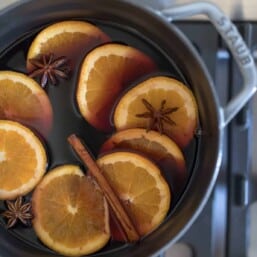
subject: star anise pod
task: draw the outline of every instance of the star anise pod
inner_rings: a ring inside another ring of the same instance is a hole
[[[159,133],[163,134],[163,124],[166,123],[170,125],[176,125],[176,124],[169,116],[171,113],[176,112],[179,108],[180,107],[167,108],[165,109],[164,107],[166,103],[166,100],[162,100],[161,105],[159,109],[155,109],[147,100],[143,98],[142,101],[142,102],[148,111],[140,114],[136,114],[136,117],[142,118],[146,118],[150,119],[149,124],[147,128],[147,131],[156,129],[160,132]]]
[[[29,58],[29,62],[36,68],[28,75],[33,78],[38,77],[40,77],[40,83],[43,88],[44,88],[49,81],[54,85],[58,84],[57,83],[58,78],[67,79],[70,72],[69,61],[67,57],[63,56],[56,58],[55,57],[53,53],[49,53],[51,54],[43,54],[36,58],[30,59]]]
[[[32,218],[33,217],[31,211],[31,203],[24,203],[23,205],[23,199],[20,195],[15,201],[11,201],[7,200],[6,202],[8,210],[4,211],[1,215],[7,219],[7,228],[10,228],[14,226],[19,221],[20,221],[25,225],[29,225]]]

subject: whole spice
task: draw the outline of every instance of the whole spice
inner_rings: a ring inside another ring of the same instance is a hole
[[[136,114],[136,117],[142,118],[146,118],[150,119],[149,124],[147,128],[147,131],[156,129],[160,132],[159,133],[163,134],[163,124],[166,123],[170,125],[176,125],[176,123],[168,116],[179,109],[179,107],[167,108],[165,109],[164,107],[166,103],[166,100],[162,100],[161,105],[159,109],[155,109],[147,100],[143,98],[142,101],[142,102],[148,111],[140,114]]]
[[[1,215],[7,219],[7,228],[11,228],[12,227],[19,221],[20,221],[25,225],[29,225],[30,221],[32,218],[33,217],[31,213],[31,203],[24,203],[23,205],[23,199],[20,195],[15,201],[11,201],[7,200],[6,202],[8,210],[4,211]]]
[[[41,55],[37,58],[31,59],[29,59],[29,62],[36,68],[28,75],[33,78],[40,76],[40,83],[43,88],[44,88],[49,81],[54,85],[58,84],[57,83],[58,78],[67,79],[70,72],[69,61],[67,57],[63,56],[56,58],[55,58],[54,54],[50,53],[51,54],[45,54]]]
[[[126,239],[130,242],[139,241],[140,237],[132,221],[122,205],[118,197],[113,190],[96,163],[92,158],[80,140],[76,135],[72,134],[72,135],[68,137],[68,141],[83,162],[88,168],[91,176],[95,179],[105,196],[109,205],[111,208],[115,217],[123,230]]]

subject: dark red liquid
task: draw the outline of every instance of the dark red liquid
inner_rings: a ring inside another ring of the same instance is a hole
[[[60,80],[57,86],[47,84],[46,91],[52,104],[54,117],[52,129],[47,137],[43,138],[48,154],[49,162],[48,171],[58,165],[67,164],[77,164],[82,166],[80,161],[76,156],[67,142],[67,138],[70,134],[74,133],[83,139],[94,156],[97,157],[100,148],[103,143],[110,135],[97,130],[88,123],[79,113],[75,99],[75,95],[80,64],[79,60],[77,64],[68,80]],[[159,70],[158,73],[168,75],[176,78],[186,84],[188,83],[179,70],[169,58],[159,49],[157,45],[153,45],[150,40],[144,38],[136,32],[112,23],[99,23],[94,21],[94,23],[102,29],[113,41],[135,47],[151,57],[157,65]],[[11,70],[26,73],[26,56],[30,45],[38,30],[35,30],[21,38],[17,38],[16,42],[0,54],[0,70]],[[32,228],[26,228],[18,226],[10,231],[13,235],[38,248],[49,251],[37,238]],[[197,148],[197,141],[195,138],[190,145],[185,151],[185,155],[188,175],[189,176],[194,165],[195,155]],[[102,251],[108,251],[118,247],[122,247],[125,245],[111,241]],[[0,202],[0,210],[5,208],[3,202]],[[0,217],[0,223],[5,223]],[[173,201],[172,207],[176,204]],[[180,195],[176,195],[177,200]]]

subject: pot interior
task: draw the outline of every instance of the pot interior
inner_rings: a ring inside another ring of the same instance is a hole
[[[219,120],[215,95],[212,90],[210,81],[200,61],[192,48],[174,27],[166,24],[159,18],[144,10],[120,1],[94,1],[73,1],[74,8],[70,7],[70,12],[65,11],[69,1],[57,1],[53,4],[48,1],[38,4],[44,7],[38,16],[32,10],[40,10],[33,1],[10,11],[12,15],[16,14],[18,19],[32,11],[32,15],[27,20],[18,25],[11,35],[9,29],[5,27],[6,35],[3,31],[0,53],[0,70],[12,70],[26,73],[26,56],[32,40],[41,29],[57,21],[71,19],[87,21],[94,24],[104,31],[115,42],[135,47],[150,56],[158,64],[159,71],[148,76],[165,75],[178,79],[188,86],[195,94],[199,108],[200,123],[198,128],[203,131],[202,136],[196,136],[184,151],[187,166],[188,180],[183,191],[175,194],[168,216],[160,228],[142,240],[139,247],[111,241],[105,248],[94,255],[123,256],[144,256],[152,254],[169,242],[174,240],[185,228],[195,215],[207,196],[214,182],[219,151],[220,134],[218,126]],[[47,147],[49,162],[48,170],[58,165],[67,163],[78,164],[78,160],[70,150],[66,137],[72,133],[80,135],[86,142],[94,156],[97,156],[100,147],[110,134],[101,133],[88,124],[79,114],[75,101],[75,93],[80,64],[78,63],[68,81],[63,80],[56,86],[48,86],[46,90],[52,103],[54,111],[54,119],[53,128],[49,136],[43,139]],[[43,245],[37,238],[32,228],[26,228],[19,226],[9,232],[16,237],[47,255],[53,252]],[[4,225],[4,219],[0,218],[0,224]],[[5,208],[2,201],[0,208]],[[79,9],[76,4],[82,4]],[[4,21],[4,15],[0,21]],[[96,5],[102,2],[101,6]]]

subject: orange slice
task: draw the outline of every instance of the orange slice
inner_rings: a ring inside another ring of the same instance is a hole
[[[48,26],[44,29],[36,36],[31,45],[28,52],[27,57],[27,68],[30,73],[33,68],[32,64],[29,61],[29,59],[35,58],[40,55],[45,54],[53,53],[56,57],[65,56],[71,61],[71,68],[74,68],[75,64],[80,64],[80,62],[86,53],[98,45],[110,41],[109,37],[100,29],[94,25],[88,22],[82,21],[75,21],[70,20],[58,22]]]
[[[4,120],[0,120],[0,199],[4,200],[11,199],[15,199],[17,196],[24,195],[31,191],[38,183],[46,171],[47,159],[45,150],[42,144],[32,131],[20,124],[16,122]]]
[[[145,235],[149,233],[159,226],[166,216],[169,209],[171,198],[169,187],[162,175],[158,167],[149,160],[135,153],[121,151],[105,155],[98,159],[97,163],[102,170],[105,176],[123,204],[127,212],[131,218],[141,236]]]
[[[51,128],[52,124],[52,120],[53,116],[52,107],[48,97],[44,90],[39,86],[37,82],[25,75],[21,73],[10,71],[0,71],[0,119],[5,119],[17,121],[22,123],[35,129],[43,135],[46,136],[49,132]]]
[[[34,215],[33,226],[37,235],[44,244],[50,248],[63,255],[70,256],[79,256],[95,252],[102,248],[108,241],[110,237],[109,224],[109,215],[107,203],[101,191],[91,178],[85,176],[78,166],[72,165],[63,165],[51,170],[43,179],[34,192],[32,198],[32,208]]]
[[[185,160],[183,154],[180,149],[174,141],[168,137],[159,133],[155,131],[150,131],[148,132],[144,129],[130,129],[118,132],[112,135],[102,146],[100,152],[103,153],[113,150],[132,150],[139,153],[143,154],[147,157],[154,161],[160,168],[166,180],[170,183],[173,194],[177,194],[181,193],[187,179],[188,173],[187,175]]]
[[[180,82],[172,78],[162,76],[158,76],[149,79],[139,84],[130,90],[121,98],[116,107],[114,113],[114,122],[115,126],[118,130],[122,130],[130,128],[148,128],[162,130],[162,132],[170,137],[181,147],[186,147],[193,137],[195,132],[198,120],[198,113],[196,101],[190,89]],[[161,118],[161,124],[152,122],[154,117],[156,121]],[[162,113],[162,117],[160,117],[160,110]],[[152,115],[150,109],[152,109]]]
[[[77,94],[77,101],[79,109],[83,117],[92,125],[98,129],[106,132],[111,130],[110,117],[112,108],[117,97],[123,89],[130,85],[134,81],[156,69],[155,65],[152,59],[140,51],[132,47],[119,44],[107,44],[96,48],[87,55],[82,64],[78,85]]]

